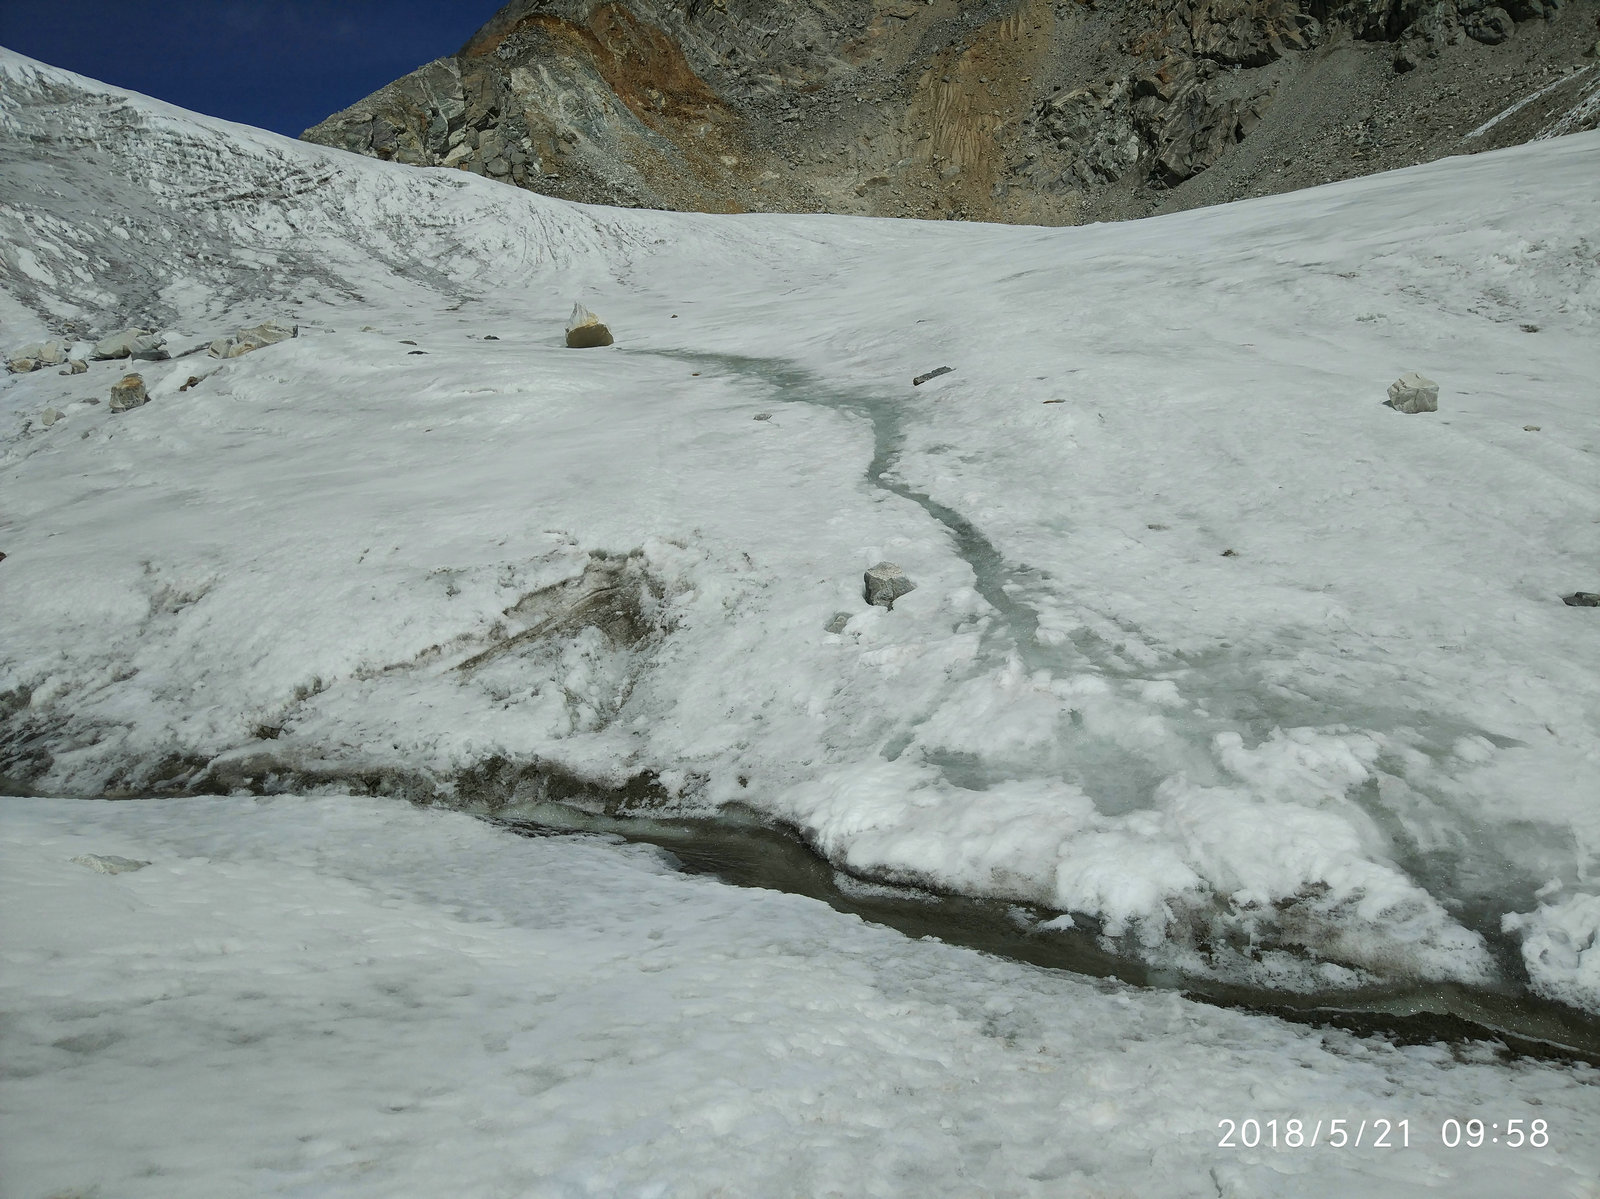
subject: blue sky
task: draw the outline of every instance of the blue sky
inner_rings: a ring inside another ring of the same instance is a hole
[[[504,4],[501,0],[121,0],[0,0],[0,45],[58,66],[205,113],[293,135],[421,64],[455,51]]]

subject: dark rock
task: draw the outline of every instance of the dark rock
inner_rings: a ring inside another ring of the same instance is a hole
[[[1586,592],[1579,591],[1562,597],[1564,605],[1575,607],[1600,607],[1600,593]]]
[[[1511,37],[1514,31],[1515,23],[1505,9],[1498,7],[1489,7],[1471,15],[1464,20],[1463,26],[1468,36],[1485,45],[1498,45]]]
[[[614,344],[614,339],[609,329],[596,315],[580,304],[576,304],[566,329],[566,343],[569,348],[599,348]]]
[[[943,366],[918,376],[912,380],[913,386],[919,386],[932,379],[952,372],[954,368],[947,366]]]
[[[864,576],[864,596],[868,604],[892,609],[895,600],[915,589],[915,585],[906,575],[902,568],[892,563],[882,562],[867,570]]]

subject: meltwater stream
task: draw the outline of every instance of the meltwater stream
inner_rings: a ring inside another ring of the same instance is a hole
[[[1055,913],[1008,901],[939,894],[863,882],[833,868],[788,831],[773,829],[753,813],[730,812],[718,819],[668,820],[598,815],[591,804],[543,803],[500,813],[510,827],[525,834],[603,833],[658,846],[686,871],[711,874],[731,883],[800,893],[914,936],[930,936],[1038,965],[1142,985],[1179,989],[1199,999],[1412,1042],[1498,1040],[1518,1054],[1576,1058],[1600,1065],[1600,1023],[1582,1013],[1525,992],[1443,984],[1392,986],[1320,994],[1280,992],[1157,971],[1106,947],[1089,920],[1068,931],[1041,928]],[[1025,598],[1046,580],[1040,573],[1007,557],[964,516],[908,484],[893,468],[905,442],[902,424],[907,399],[840,387],[784,360],[698,352],[625,350],[681,362],[741,379],[765,402],[799,403],[829,408],[869,422],[874,450],[864,482],[918,506],[947,531],[954,550],[972,569],[975,588],[993,610],[981,657],[988,668],[1014,654],[1026,669],[1059,675],[1090,670],[1112,681],[1129,673],[1112,646],[1087,633],[1049,643],[1040,637],[1040,613]],[[1066,773],[1104,808],[1138,807],[1162,774],[1133,756],[1085,738],[1070,748],[1078,758]],[[1232,701],[1213,705],[1216,729],[1244,729],[1264,736],[1278,725],[1326,723],[1326,710],[1287,711],[1262,704],[1246,670],[1231,680]],[[1488,939],[1515,977],[1516,955],[1487,906],[1476,920],[1467,906],[1456,914]],[[982,788],[994,779],[962,776],[963,762],[935,762],[954,784]],[[1400,840],[1398,862],[1415,879],[1427,869]],[[1490,732],[1442,722],[1431,732],[1441,739]],[[1362,714],[1382,720],[1388,714],[1375,707]],[[905,747],[891,744],[884,752],[892,757]]]

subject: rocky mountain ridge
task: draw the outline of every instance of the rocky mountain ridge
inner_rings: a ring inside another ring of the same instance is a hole
[[[1595,126],[1600,117],[1599,20],[1590,0],[1301,0],[513,0],[455,54],[432,62],[302,134],[305,139],[407,164],[465,169],[560,198],[621,205],[711,211],[813,211],[1057,224],[1131,217],[1274,192]],[[1541,98],[1479,133],[1477,128],[1537,92]]]

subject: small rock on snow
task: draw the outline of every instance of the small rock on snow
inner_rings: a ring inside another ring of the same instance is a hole
[[[598,348],[614,344],[613,336],[606,325],[593,313],[580,303],[575,305],[566,329],[566,343],[569,348]]]
[[[1407,371],[1389,387],[1387,405],[1402,413],[1409,414],[1437,411],[1439,387],[1437,383],[1414,371]]]
[[[124,412],[141,406],[148,402],[148,396],[142,376],[135,374],[130,374],[123,377],[111,390],[110,412],[115,413]]]
[[[953,368],[946,365],[918,376],[913,379],[913,386],[918,386],[936,377],[952,372]]]
[[[91,854],[76,857],[70,860],[74,863],[103,874],[115,874],[136,871],[150,865],[148,861],[135,860],[114,855],[97,855]]]
[[[915,589],[915,585],[898,565],[886,562],[882,562],[868,569],[864,576],[864,590],[865,598],[869,604],[892,609],[895,600]]]

